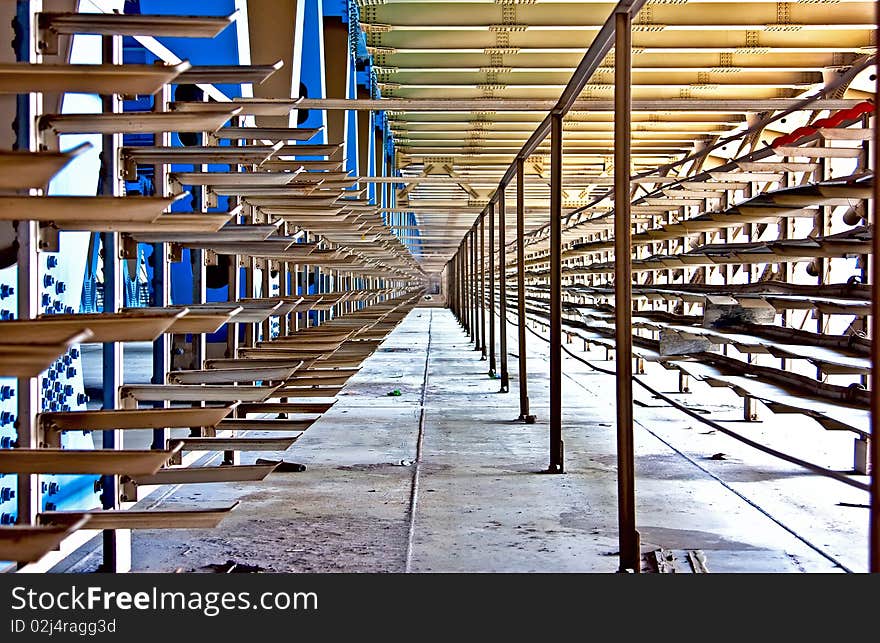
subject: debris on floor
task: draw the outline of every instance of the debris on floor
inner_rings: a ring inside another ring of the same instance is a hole
[[[261,465],[278,465],[274,471],[275,473],[294,472],[302,472],[306,470],[306,465],[298,463],[258,458],[254,464]]]
[[[203,568],[213,572],[222,574],[237,573],[261,573],[266,570],[258,565],[250,565],[232,560],[228,560],[224,563],[220,564],[208,564]]]
[[[386,396],[391,396],[395,397],[403,395],[402,394],[402,392],[398,389],[394,389],[386,394]]]

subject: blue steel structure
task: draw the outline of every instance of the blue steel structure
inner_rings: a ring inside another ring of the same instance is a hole
[[[62,232],[59,253],[41,253],[42,314],[100,311],[102,278],[98,234]],[[323,42],[323,17],[338,16],[349,26],[349,75],[348,98],[357,98],[359,88],[374,98],[381,97],[365,39],[358,23],[359,13],[354,0],[300,0],[305,2],[302,48],[301,92],[310,97],[325,97],[325,73]],[[357,176],[359,156],[366,153],[368,174],[381,177],[387,167],[394,168],[394,140],[384,113],[350,112],[346,131],[345,168]],[[40,378],[43,410],[82,410],[89,400],[84,391],[81,351],[75,347],[51,366]],[[87,139],[95,147],[76,160],[50,183],[50,194],[93,195],[97,192],[100,164],[101,136],[62,136],[61,149],[69,149]],[[96,476],[69,476],[41,475],[41,505],[44,510],[91,508],[101,506]],[[239,65],[243,59],[235,29],[229,28],[212,40],[164,38],[159,41],[178,56],[194,65]],[[125,13],[226,16],[236,11],[236,0],[133,0],[125,3]],[[154,303],[152,257],[152,246],[140,244],[134,274],[124,271],[124,306],[145,306]],[[16,379],[0,377],[0,448],[11,448],[16,442]],[[183,251],[182,260],[171,265],[171,301],[178,306],[193,302],[193,271],[188,249]],[[16,317],[16,267],[0,269],[0,320]],[[16,476],[0,474],[0,524],[13,524],[16,518]],[[101,51],[100,36],[74,36],[70,62],[100,62]],[[63,113],[100,112],[101,97],[68,93],[61,104]],[[124,63],[152,63],[158,58],[131,38],[123,39]],[[396,185],[370,184],[367,193],[371,201],[383,207],[394,207]],[[126,184],[128,194],[153,193],[152,169],[140,166],[137,179]],[[93,449],[93,438],[89,432],[65,432],[61,444],[66,448]],[[368,149],[358,149],[357,118],[370,118]],[[311,109],[300,124],[305,127],[326,126],[326,112]],[[150,111],[153,98],[143,97],[124,102],[124,111]],[[412,213],[385,217],[389,225],[416,226],[416,217]],[[124,145],[153,145],[152,135],[125,135]],[[228,300],[228,286],[207,289],[208,301]],[[242,96],[241,85],[217,85],[230,98]],[[178,212],[199,209],[191,197],[173,205]],[[375,140],[383,141],[382,167],[376,167]],[[219,198],[217,206],[208,211],[228,211],[227,198]],[[418,241],[403,239],[414,255],[418,254]],[[225,341],[225,329],[208,340]],[[310,142],[326,142],[325,130]],[[178,146],[187,143],[174,134],[172,144]],[[311,282],[306,289],[314,294],[318,284]],[[173,86],[172,94],[192,89]],[[273,279],[272,294],[278,294],[278,281]],[[208,166],[209,170],[226,170],[226,166]],[[192,166],[176,166],[171,170],[189,170]],[[291,284],[302,295],[304,288]]]

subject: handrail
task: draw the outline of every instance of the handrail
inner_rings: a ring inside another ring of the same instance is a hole
[[[760,121],[743,131],[720,140],[702,150],[693,153],[678,160],[632,176],[632,179],[644,178],[667,171],[691,161],[695,161],[707,155],[712,151],[765,128],[772,123],[794,112],[804,109],[824,96],[848,84],[860,73],[877,62],[876,56],[865,56],[861,61],[855,64],[844,74],[792,106]],[[737,162],[758,160],[774,155],[773,147],[768,147],[743,155],[711,170],[717,172],[733,170]],[[588,204],[575,209],[563,217],[563,223],[567,223],[570,219],[613,195],[613,188],[594,199]],[[663,189],[688,181],[693,181],[708,175],[708,170],[689,177],[685,177],[673,182],[664,184]],[[548,228],[549,223],[529,232],[527,236],[532,236]],[[654,190],[633,202],[637,203],[659,191]],[[613,214],[612,209],[608,214]],[[812,140],[808,136],[807,141]]]
[[[635,15],[648,0],[620,0],[590,45],[588,49],[562,93],[558,101],[518,153],[499,183],[499,187],[490,199],[490,204],[497,203],[499,193],[507,187],[516,175],[516,167],[519,160],[526,160],[537,148],[550,133],[552,117],[567,114],[602,61],[613,47],[615,31],[615,15],[619,13]]]

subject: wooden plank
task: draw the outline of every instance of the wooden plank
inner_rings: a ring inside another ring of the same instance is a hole
[[[101,64],[93,65],[89,64],[15,63],[0,64],[0,94],[18,94],[34,92],[51,93],[80,93],[105,95],[114,93],[130,96],[156,94],[164,85],[173,81],[183,72],[190,68],[190,62],[182,62],[175,65],[147,65],[129,64],[121,65]]]
[[[36,15],[39,28],[58,34],[78,34],[168,37],[203,38],[214,38],[235,20],[235,13],[225,17],[205,16],[156,15],[140,14],[90,13],[55,12],[41,12]]]
[[[62,224],[55,224],[61,229],[69,228],[76,230],[104,232],[119,232],[131,234],[148,234],[163,241],[172,242],[181,234],[205,234],[216,233],[235,215],[231,213],[211,213],[189,214],[183,213],[163,214],[153,221],[146,223],[119,223],[102,221],[98,222],[77,222],[69,226]]]
[[[262,342],[266,344],[277,342],[287,342],[294,343],[304,340],[344,342],[352,336],[353,331],[348,329],[336,329],[323,326],[313,329],[302,329],[286,335],[277,337],[269,342]]]
[[[257,431],[302,432],[308,429],[319,418],[313,418],[302,420],[276,419],[252,418],[227,418],[220,423],[217,428],[221,430],[244,431]]]
[[[0,450],[0,472],[18,474],[60,474],[143,475],[155,473],[175,454],[176,450],[80,450],[42,448],[38,449],[27,449],[16,448]]]
[[[32,336],[21,343],[5,343],[8,339],[2,336],[4,343],[0,343],[0,377],[36,377],[51,366],[57,359],[63,355],[74,345],[90,341],[93,336],[91,330],[86,329],[69,335],[59,342],[39,344],[30,343]],[[0,334],[7,323],[0,322]]]
[[[303,197],[307,198],[314,191],[312,187],[276,186],[271,185],[267,186],[261,186],[257,185],[253,186],[231,186],[211,185],[211,191],[220,196],[237,196],[250,198],[275,197],[292,198]]]
[[[286,387],[281,390],[281,392],[286,391],[287,386],[310,386],[333,385],[344,385],[353,375],[338,375],[340,376],[326,377],[294,377],[287,381]]]
[[[235,98],[229,104],[241,109],[243,115],[284,117],[289,115],[291,111],[301,99],[297,98],[291,99],[259,99]],[[171,110],[181,112],[197,112],[205,110],[212,103],[175,101],[168,104]]]
[[[328,156],[333,154],[343,147],[343,143],[332,143],[328,144],[306,144],[286,145],[277,153],[276,157],[280,160],[288,160],[302,156]]]
[[[199,84],[203,83],[212,84],[237,84],[244,83],[261,84],[283,67],[283,61],[280,60],[271,65],[202,65],[194,66],[180,74],[177,79],[177,83]]]
[[[177,172],[170,175],[171,179],[182,185],[221,187],[233,188],[240,187],[254,188],[262,186],[284,186],[292,182],[297,177],[297,172]]]
[[[332,206],[338,201],[338,197],[320,197],[298,196],[251,196],[244,198],[248,204],[258,208],[287,207],[301,207],[299,206],[321,207]]]
[[[130,341],[152,341],[168,330],[176,320],[184,315],[185,311],[172,309],[156,312],[146,312],[136,309],[127,312],[45,315],[41,315],[35,320],[17,320],[3,323],[3,329],[21,339],[12,340],[10,335],[5,336],[12,341],[26,341],[29,331],[32,337],[37,328],[52,327],[56,330],[63,329],[68,333],[78,332],[85,327],[92,331],[91,343],[100,343]]]
[[[257,342],[257,348],[300,348],[312,351],[334,351],[342,345],[344,339],[325,341],[321,338],[293,338],[277,339],[266,342]]]
[[[75,531],[84,527],[89,521],[89,516],[80,516],[75,519],[70,519],[53,524],[34,526],[24,525],[4,526],[0,527],[0,560],[22,563],[36,562],[49,552],[58,548],[62,541]]]
[[[169,440],[169,446],[181,445],[181,450],[185,452],[202,451],[285,451],[296,442],[299,436],[279,438],[275,437],[271,438],[254,437],[236,438],[189,438]]]
[[[227,323],[238,313],[245,309],[240,306],[232,306],[224,308],[219,307],[208,310],[204,310],[178,307],[158,308],[122,309],[121,313],[136,310],[149,311],[180,310],[184,311],[184,315],[175,320],[167,332],[175,334],[191,334],[212,333],[218,331],[223,325]]]
[[[128,398],[132,401],[206,402],[261,402],[271,397],[278,388],[273,386],[223,385],[190,385],[168,384],[142,384],[140,385],[125,385],[120,388],[120,395],[123,399]]]
[[[268,140],[273,142],[284,141],[307,141],[314,137],[318,132],[322,131],[324,127],[314,128],[286,128],[264,127],[225,127],[213,133],[214,138],[221,139]]]
[[[777,182],[781,181],[783,177],[783,173],[761,172],[731,172],[709,171],[709,175],[715,180],[721,182],[733,182],[737,183],[746,182],[752,183],[773,182]]]
[[[60,520],[68,520],[80,517],[88,517],[88,528],[104,530],[109,529],[121,529],[214,528],[234,509],[240,504],[237,500],[234,504],[224,507],[195,509],[153,510],[130,510],[42,512],[38,516],[38,521],[42,524],[51,524]]]
[[[298,365],[293,367],[286,366],[278,367],[248,367],[221,369],[214,369],[179,371],[173,371],[168,374],[169,383],[186,384],[219,384],[262,381],[279,381],[286,380],[300,367]]]
[[[100,222],[110,224],[123,222],[144,223],[152,223],[175,201],[185,195],[173,197],[149,197],[145,196],[127,197],[95,196],[51,196],[5,195],[0,197],[0,220],[14,221],[23,219],[26,215],[26,219],[61,224],[74,225],[79,222]]]
[[[92,148],[91,143],[85,142],[66,152],[53,152],[43,151],[39,152],[0,150],[0,190],[25,190],[33,188],[45,188],[51,179],[74,159]]]
[[[819,167],[819,163],[785,162],[781,162],[760,161],[758,162],[736,162],[737,167],[746,172],[755,172],[759,173],[764,172],[813,172]]]
[[[170,241],[183,246],[196,243],[205,244],[217,241],[222,242],[247,243],[266,240],[272,235],[277,233],[280,222],[276,224],[227,224],[215,232],[205,233],[178,233],[170,240],[166,234],[157,234],[150,232],[144,232],[129,234],[132,238],[142,243],[158,243]]]
[[[270,160],[263,164],[264,169],[272,171],[281,171],[290,170],[297,167],[301,167],[308,171],[341,171],[343,166],[342,161],[326,161],[302,159],[304,160],[292,161]]]
[[[201,164],[260,165],[270,158],[282,147],[280,143],[274,146],[206,146],[174,147],[152,146],[123,147],[120,152],[123,159],[142,164]]]
[[[203,467],[175,467],[158,470],[152,474],[144,475],[127,475],[128,480],[138,486],[173,484],[189,484],[260,481],[266,478],[279,464],[271,465],[227,465]],[[182,446],[178,444],[178,449]]]
[[[203,427],[214,427],[232,412],[236,405],[214,407],[174,408],[161,409],[95,410],[56,412],[45,412],[38,415],[36,420],[42,429],[57,432],[75,430],[91,431],[95,430],[102,431],[126,429],[190,428]]]
[[[301,297],[268,297],[264,298],[245,298],[237,301],[243,305],[248,305],[252,304],[256,306],[278,304],[273,310],[273,316],[281,316],[289,314],[298,309],[301,304],[305,300]]]
[[[301,387],[287,386],[282,390],[278,389],[270,396],[265,399],[294,398],[334,398],[342,391],[342,386],[303,386]]]
[[[261,307],[256,307],[248,306],[243,304],[238,306],[241,310],[232,315],[230,323],[258,323],[263,321],[276,314],[275,311],[283,304],[279,303],[275,305],[267,304]],[[230,305],[238,304],[240,302],[212,302],[211,304],[203,305],[199,305],[194,309],[200,312],[214,312],[228,309]]]
[[[273,359],[296,360],[315,360],[333,353],[331,351],[323,352],[308,350],[277,348],[270,347],[268,348],[239,348],[237,354],[240,359]]]
[[[874,132],[873,128],[820,128],[819,133],[825,140],[839,140],[862,141],[870,140],[873,136]]]
[[[335,403],[335,400],[330,402],[308,402],[286,403],[274,402],[241,404],[238,408],[241,414],[248,414],[252,413],[257,414],[322,414],[330,410]]]
[[[863,152],[860,148],[850,148],[786,147],[775,147],[775,152],[778,156],[785,157],[827,158],[859,158]]]
[[[245,359],[239,358],[222,358],[207,360],[205,363],[205,368],[210,369],[219,369],[238,368],[243,366],[252,367],[263,367],[284,366],[293,367],[300,364],[306,364],[303,360],[285,357],[278,358],[249,358]]]
[[[239,114],[238,110],[221,109],[214,104],[215,109],[195,114],[181,114],[170,112],[141,112],[82,114],[45,114],[39,120],[38,125],[41,130],[51,129],[57,134],[113,134],[118,133],[213,132],[220,128],[232,118]]]

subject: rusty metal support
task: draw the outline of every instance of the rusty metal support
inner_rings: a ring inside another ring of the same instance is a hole
[[[460,273],[461,305],[461,321],[463,329],[467,332],[467,323],[466,319],[467,311],[467,292],[466,285],[467,281],[465,251],[466,243],[465,245],[466,235],[462,242],[459,252]]]
[[[880,503],[880,477],[878,477],[877,465],[880,460],[880,396],[880,346],[877,341],[880,336],[880,272],[880,235],[874,233],[872,237],[871,278],[872,291],[871,318],[871,337],[872,341],[870,386],[871,392],[871,436],[869,445],[871,461],[871,484],[869,530],[869,572],[880,573],[880,515],[878,515],[878,503]],[[873,128],[873,168],[875,175],[880,165],[880,136],[878,118],[875,110]],[[880,202],[880,185],[875,179],[873,201],[874,210],[872,223],[875,229],[878,220],[877,209]],[[876,4],[876,22],[880,27],[880,4]],[[875,46],[880,44],[880,30],[875,30]],[[876,91],[880,91],[880,80],[876,80]]]
[[[631,62],[632,46],[630,14],[621,12],[615,15],[614,172],[615,218],[615,290],[617,418],[619,543],[620,571],[640,572],[640,545],[635,519],[635,482],[633,437],[632,354],[632,272],[630,183],[631,161]]]
[[[486,338],[486,316],[485,287],[486,283],[485,276],[485,217],[481,216],[479,222],[480,239],[479,264],[480,287],[479,292],[480,312],[481,360],[487,359]]]
[[[562,176],[563,114],[552,114],[551,123],[550,242],[550,291],[550,335],[549,339],[550,363],[550,407],[549,411],[550,439],[550,463],[548,469],[548,473],[564,473],[564,446],[562,438],[562,341],[561,261]]]
[[[535,417],[530,414],[527,375],[527,353],[525,291],[524,240],[525,233],[524,226],[524,163],[522,159],[517,159],[516,220],[517,309],[518,343],[518,361],[520,409],[519,419],[527,423],[535,423]]]
[[[488,372],[489,376],[494,378],[497,372],[496,355],[495,314],[495,213],[494,204],[490,203],[488,207],[489,227],[489,300],[488,311],[489,333],[489,368]]]
[[[509,392],[509,378],[507,344],[507,292],[506,269],[506,224],[505,191],[502,186],[498,191],[499,252],[499,297],[500,311],[499,316],[500,352],[500,392],[505,393]]]
[[[468,328],[471,341],[475,341],[476,326],[474,322],[474,309],[475,305],[474,298],[475,289],[474,285],[475,273],[475,268],[472,255],[473,233],[472,228],[468,233],[466,245],[466,261],[468,276],[467,288],[468,308]]]
[[[472,271],[472,338],[474,342],[474,350],[479,350],[480,339],[479,332],[479,285],[478,260],[477,227],[476,222],[470,232],[470,237],[471,241],[470,252]]]

